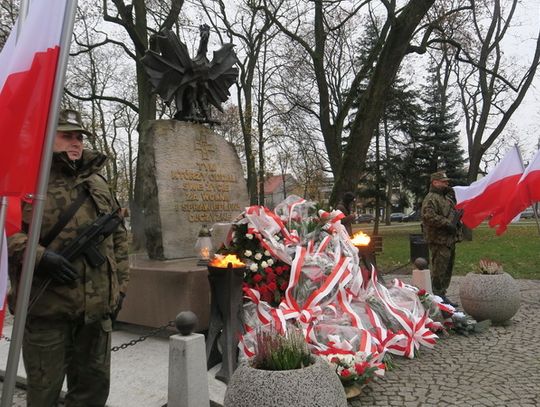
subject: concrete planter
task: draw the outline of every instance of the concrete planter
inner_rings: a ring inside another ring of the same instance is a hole
[[[516,281],[507,273],[489,275],[485,274],[468,273],[462,281],[460,285],[459,293],[462,306],[465,312],[469,314],[478,321],[489,319],[493,324],[502,323],[508,320],[514,316],[518,310],[520,305],[520,294],[519,287]]]
[[[305,368],[292,370],[278,371],[273,371],[256,369],[245,364],[238,367],[229,382],[225,396],[224,407],[347,407],[347,402],[344,389],[338,377],[326,361],[315,357],[315,363]]]

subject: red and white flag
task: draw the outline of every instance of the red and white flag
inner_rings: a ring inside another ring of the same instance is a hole
[[[492,227],[498,226],[496,232],[498,236],[506,231],[508,224],[525,209],[535,203],[540,201],[540,151],[539,149],[519,180],[516,187],[512,193],[505,197],[506,204],[501,213],[494,216],[489,223]]]
[[[20,202],[19,197],[36,192],[38,176],[57,69],[62,30],[66,8],[66,0],[32,0],[29,5],[28,14],[17,37],[17,28],[21,21],[17,22],[0,53],[0,196],[11,196],[8,208],[6,229],[9,235],[19,230],[21,225]],[[4,302],[7,286],[7,244],[5,239],[0,257],[0,334],[2,330],[5,311]],[[4,231],[0,230],[0,239],[5,237]]]
[[[454,187],[457,203],[455,208],[463,209],[463,214],[462,221],[468,228],[474,228],[491,215],[501,212],[505,206],[509,197],[513,192],[523,172],[523,166],[519,151],[515,145],[504,157],[495,168],[491,171],[483,178],[474,182],[469,186],[458,186]]]
[[[17,23],[0,54],[0,196],[22,196],[27,193],[35,193],[42,152],[59,54],[59,47],[66,5],[66,0],[33,0],[30,4],[28,13],[18,38],[16,39]]]

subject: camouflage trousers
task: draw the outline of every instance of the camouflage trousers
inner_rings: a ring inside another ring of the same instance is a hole
[[[455,244],[447,245],[429,244],[429,249],[431,256],[431,281],[434,295],[444,296],[450,284],[453,270],[455,255]]]
[[[67,378],[67,385],[68,389],[65,400],[65,406],[72,407],[105,406],[109,392],[110,376],[110,352],[112,324],[109,318],[89,324],[84,324],[84,320],[68,321],[29,317],[26,324],[23,340],[23,358],[28,380],[27,399],[27,407],[51,407],[57,405],[65,375]]]

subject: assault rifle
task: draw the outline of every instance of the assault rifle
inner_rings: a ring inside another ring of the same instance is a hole
[[[92,267],[99,267],[105,262],[106,258],[102,255],[98,249],[99,244],[103,242],[106,238],[112,234],[123,221],[117,210],[111,213],[100,215],[93,223],[88,226],[59,253],[71,262],[83,254],[88,262]],[[34,297],[30,301],[28,307],[28,313],[52,281],[49,277],[40,287]]]
[[[459,209],[455,211],[453,217],[451,221],[451,225],[455,228],[457,228],[459,222],[460,222],[463,215],[464,211],[463,209]]]
[[[107,214],[103,214],[96,219],[92,224],[87,227],[59,253],[70,262],[74,260],[83,254],[88,262],[94,268],[102,265],[106,259],[98,248],[99,244],[115,231],[122,222],[122,220],[117,211]]]

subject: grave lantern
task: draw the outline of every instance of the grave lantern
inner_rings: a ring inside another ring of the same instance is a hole
[[[198,236],[195,246],[196,253],[199,259],[197,265],[207,265],[209,261],[212,254],[213,248],[211,237],[211,233],[207,226],[203,225],[200,230]]]

